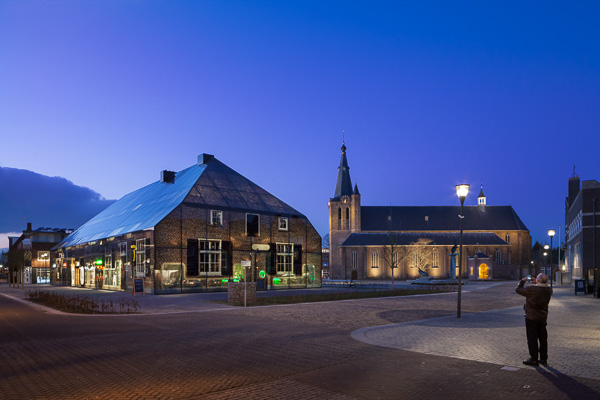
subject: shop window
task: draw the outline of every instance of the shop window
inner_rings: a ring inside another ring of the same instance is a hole
[[[260,225],[260,218],[258,214],[248,214],[250,213],[246,214],[246,235],[251,237],[255,237],[260,236],[259,223]]]
[[[278,275],[287,274],[291,273],[293,265],[293,260],[294,248],[293,244],[289,243],[276,243],[276,271]]]
[[[278,220],[278,226],[280,231],[288,231],[288,222],[289,222],[288,218],[284,217],[279,217]]]
[[[199,272],[208,275],[221,275],[222,255],[222,244],[221,240],[210,240],[198,240],[199,248]]]
[[[223,224],[223,212],[219,210],[210,210],[210,221],[211,225],[215,225],[219,226]]]
[[[38,251],[37,254],[37,260],[40,261],[49,261],[50,259],[50,255],[48,251]]]

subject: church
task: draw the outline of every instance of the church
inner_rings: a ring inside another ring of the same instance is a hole
[[[331,279],[386,280],[413,280],[424,274],[437,279],[449,279],[458,277],[458,265],[463,265],[461,278],[474,280],[505,279],[516,279],[528,273],[531,259],[531,239],[530,232],[511,206],[489,206],[481,185],[477,206],[463,206],[463,247],[462,264],[457,259],[460,240],[460,206],[361,206],[361,195],[356,184],[352,186],[346,152],[347,148],[343,142],[334,197],[329,199],[329,271]]]

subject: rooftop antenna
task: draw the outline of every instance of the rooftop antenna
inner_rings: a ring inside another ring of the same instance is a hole
[[[575,169],[575,163],[573,166],[573,170],[572,177],[577,177],[577,175]]]

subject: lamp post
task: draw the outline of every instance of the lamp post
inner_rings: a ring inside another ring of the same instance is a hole
[[[461,301],[462,279],[462,258],[463,236],[463,227],[462,220],[464,219],[463,210],[464,202],[469,190],[470,185],[466,184],[460,184],[455,186],[456,192],[461,204],[459,219],[460,223],[460,244],[459,251],[458,274],[458,293],[457,314],[457,318],[461,318]]]
[[[551,229],[549,229],[548,232],[548,236],[550,236],[551,243],[550,248],[550,270],[551,268],[550,275],[550,285],[552,288],[553,284],[553,273],[554,275],[553,268],[553,257],[552,250],[553,252],[552,243],[553,237],[555,234],[556,233],[555,230]]]
[[[544,273],[547,273],[548,264],[547,259],[548,251],[550,247],[546,244],[545,246],[544,244],[544,250],[545,250],[543,254],[544,258]]]

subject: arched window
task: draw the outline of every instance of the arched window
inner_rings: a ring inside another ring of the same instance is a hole
[[[342,217],[342,212],[341,208],[338,208],[338,229],[341,229]]]
[[[432,267],[439,267],[439,264],[438,253],[437,249],[432,249]]]
[[[510,264],[512,263],[511,251],[509,248],[507,251],[507,263]]]
[[[510,235],[508,232],[505,236],[505,241],[510,244]]]
[[[496,249],[495,254],[495,260],[497,264],[502,264],[502,254],[500,249]]]
[[[372,261],[371,268],[379,268],[379,255],[377,251],[373,251],[372,254]]]
[[[349,220],[350,216],[350,212],[349,208],[346,208],[346,220]]]

